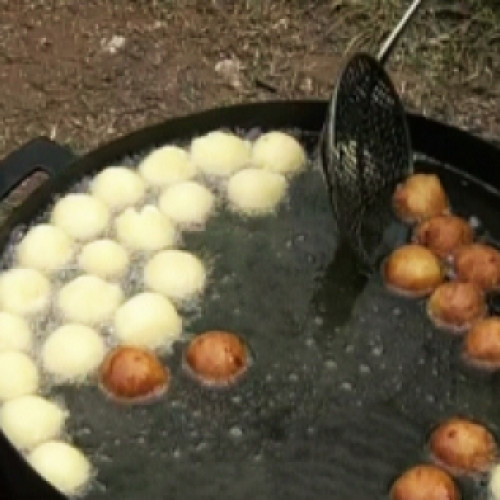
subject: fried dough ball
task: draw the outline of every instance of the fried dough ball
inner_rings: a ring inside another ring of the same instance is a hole
[[[196,174],[196,169],[191,160],[188,153],[182,148],[175,146],[168,145],[152,151],[139,165],[138,168],[139,172],[149,185],[156,187],[163,187],[178,182],[189,180]]]
[[[101,171],[93,180],[90,190],[95,197],[103,202],[112,210],[116,211],[135,204],[142,200],[145,194],[145,184],[143,180],[137,173],[126,167],[109,167]]]
[[[15,351],[4,351],[0,353],[0,401],[4,401],[33,393],[38,389],[39,383],[39,376],[37,368],[33,361],[26,354]]]
[[[17,248],[17,259],[21,267],[32,268],[44,272],[54,272],[64,267],[70,261],[73,256],[74,250],[74,244],[72,239],[61,229],[50,224],[40,224],[31,228],[24,237]]]
[[[439,215],[431,218],[421,223],[415,230],[414,239],[415,243],[425,246],[440,258],[445,258],[451,256],[459,248],[473,242],[473,231],[468,222],[459,217],[451,215]]]
[[[179,336],[182,330],[182,320],[172,303],[164,296],[157,293],[146,292],[135,295],[123,304],[116,312],[114,319],[115,333],[119,340],[124,344],[147,347],[151,349],[170,346]]]
[[[82,275],[67,283],[59,292],[56,299],[57,306],[64,318],[71,322],[86,324],[96,324],[110,319],[115,311],[123,300],[123,293],[120,286],[105,281],[95,276],[89,275]]]
[[[257,167],[283,174],[293,174],[303,169],[306,164],[306,154],[303,147],[295,138],[288,134],[278,131],[271,131],[260,136],[253,145],[252,152],[252,161]]]
[[[437,257],[428,249],[420,245],[410,244],[401,247],[397,249],[390,255],[385,264],[384,268],[384,272],[386,283],[390,289],[407,296],[414,297],[421,297],[429,294],[444,280],[444,274],[441,265]]]
[[[281,174],[260,169],[253,168],[249,168],[240,171],[233,175],[228,183],[227,190],[228,198],[235,210],[251,216],[255,216],[267,214],[273,211],[281,201],[286,193],[287,185],[285,177]]]
[[[241,375],[247,371],[249,364],[249,353],[245,343],[234,333],[223,331],[208,331],[195,337],[188,346],[185,357],[185,365],[193,376],[204,384],[211,386],[226,386],[236,382]]]
[[[202,291],[205,285],[206,277],[206,273],[202,261],[192,254],[188,252],[180,250],[165,250],[152,257],[146,264],[144,268],[144,281],[147,286],[156,292],[162,293],[172,300],[181,301],[192,297]]]
[[[160,210],[170,219],[176,223],[185,227],[199,226],[204,224],[212,213],[215,206],[215,197],[210,190],[203,185],[193,181],[186,181],[167,187],[161,195],[158,202]]]
[[[36,395],[27,395],[21,397],[9,400],[2,407],[0,411],[0,423],[3,431],[15,447],[21,449],[30,449],[45,441],[55,438],[61,434],[65,421],[68,416],[68,412],[55,403]]]
[[[147,205],[138,210],[132,207],[128,208],[117,217],[115,221],[115,226],[117,238],[122,244],[132,250],[145,251],[155,251],[165,247],[170,247],[175,243],[176,237],[176,230],[174,225],[169,218],[164,215],[158,208],[152,205]]]
[[[500,252],[491,246],[479,243],[475,243],[458,249],[455,255],[455,267],[458,280],[475,283],[487,291],[500,288]]]
[[[126,273],[129,267],[130,260],[128,252],[119,244],[113,240],[105,239],[91,241],[83,247],[78,258],[78,265],[89,274],[94,274],[99,277],[105,279],[119,279]]]
[[[220,131],[213,131],[192,141],[190,150],[193,163],[200,168],[200,170],[206,174],[216,176],[227,176],[248,165],[251,160],[251,144],[247,141],[231,133]]]
[[[449,474],[437,467],[430,465],[419,465],[409,469],[405,472],[396,480],[391,489],[390,500],[461,500],[461,495],[459,490],[453,479]]]
[[[31,315],[42,312],[46,309],[49,304],[51,291],[50,283],[48,279],[38,271],[32,269],[22,268],[15,268],[4,272],[0,276],[0,306],[3,310],[14,314],[25,315]]]
[[[90,479],[91,471],[91,466],[89,462],[82,452],[76,448],[68,444],[61,441],[48,441],[35,448],[28,456],[28,461],[33,468],[48,482],[65,495],[73,495],[78,493]]]
[[[51,223],[63,230],[76,240],[85,241],[95,238],[102,234],[109,224],[110,216],[109,210],[105,203],[90,195],[79,193],[73,193],[65,196],[56,203],[51,214]]]
[[[105,354],[105,343],[97,331],[87,326],[76,324],[67,324],[58,328],[48,336],[43,345],[41,353],[44,369],[61,381],[76,382],[83,381],[86,377],[97,369]]]
[[[438,328],[446,329],[457,332],[461,332],[467,330],[474,322],[483,317],[487,312],[487,307],[484,293],[481,288],[473,283],[452,282],[448,282],[437,287],[432,294],[427,304],[427,311],[430,318]]]
[[[99,381],[102,389],[114,399],[123,402],[144,402],[160,396],[167,390],[170,379],[170,372],[151,351],[139,347],[123,346],[115,349],[107,355],[100,369]]]
[[[483,319],[474,324],[465,337],[464,349],[464,353],[468,361],[479,368],[492,369],[500,369],[500,317],[495,316]]]
[[[22,317],[6,312],[0,312],[0,351],[12,350],[21,351],[29,351],[32,346],[32,339],[33,335],[30,327],[27,321]]]
[[[433,174],[414,174],[407,178],[403,183],[398,185],[394,193],[393,202],[396,212],[403,221],[411,223],[421,221],[439,215],[446,214],[449,210],[449,205],[447,196],[438,177]]]
[[[486,472],[496,460],[498,453],[497,445],[494,436],[482,425],[463,418],[451,418],[440,425],[434,430],[430,438],[430,448],[434,459],[440,464],[448,468],[452,473],[463,474]]]

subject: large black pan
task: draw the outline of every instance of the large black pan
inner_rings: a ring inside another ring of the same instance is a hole
[[[256,361],[240,385],[223,392],[200,388],[180,371],[182,344],[166,360],[175,375],[168,397],[148,407],[121,407],[106,400],[94,386],[56,389],[71,410],[69,435],[89,454],[99,473],[87,496],[97,499],[266,499],[325,498],[352,500],[385,498],[392,480],[407,467],[427,459],[425,444],[430,428],[447,415],[463,414],[483,421],[500,437],[498,423],[500,415],[498,375],[480,376],[462,366],[459,340],[436,331],[425,317],[423,301],[406,301],[388,294],[379,276],[362,277],[349,251],[340,245],[319,167],[293,181],[289,202],[276,217],[248,222],[224,212],[211,221],[205,233],[186,235],[185,245],[212,264],[211,281],[200,310],[187,316],[188,333],[219,327],[240,332],[251,345]],[[58,193],[62,193],[83,176],[169,141],[187,141],[193,136],[221,127],[241,130],[282,128],[296,130],[312,152],[326,113],[325,102],[285,102],[237,106],[174,119],[121,138],[83,157],[74,159],[70,152],[44,139],[36,140],[6,158],[0,168],[0,195],[2,199],[35,169],[46,171],[50,179],[21,203],[3,214],[0,244],[5,245],[13,228],[36,217]],[[428,159],[424,169],[438,172],[458,214],[477,217],[489,231],[489,238],[500,238],[499,196],[500,180],[500,150],[465,133],[419,116],[408,116],[414,148]],[[0,495],[8,499],[53,499],[62,498],[27,466],[6,439],[0,434]],[[464,498],[481,498],[483,490],[470,480],[461,482]]]

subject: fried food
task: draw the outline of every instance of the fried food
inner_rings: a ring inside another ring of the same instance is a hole
[[[420,245],[410,244],[396,249],[387,259],[384,266],[384,277],[387,285],[391,290],[410,297],[421,297],[429,294],[438,286],[443,282],[444,274],[439,259],[428,249]]]
[[[414,174],[409,177],[402,183],[398,185],[395,191],[393,199],[393,204],[396,212],[403,221],[410,223],[419,222],[432,217],[445,214],[449,212],[449,204],[447,196],[441,183],[438,176],[431,174]]]
[[[438,328],[442,328],[456,332],[461,332],[465,331],[476,321],[484,317],[487,312],[487,305],[485,299],[484,293],[481,288],[473,283],[453,282],[450,282],[439,285],[434,291],[430,297],[427,304],[427,312],[430,318]]]

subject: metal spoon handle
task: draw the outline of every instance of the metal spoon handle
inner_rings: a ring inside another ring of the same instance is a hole
[[[394,48],[396,43],[400,37],[407,26],[409,22],[417,11],[421,4],[423,0],[414,0],[401,19],[397,25],[390,34],[384,42],[381,47],[378,54],[377,58],[381,65],[384,65],[392,52]]]

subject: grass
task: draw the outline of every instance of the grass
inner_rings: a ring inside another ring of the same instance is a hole
[[[394,63],[404,63],[420,71],[425,70],[426,77],[437,78],[444,82],[455,84],[468,83],[482,77],[493,79],[493,75],[500,76],[500,0],[447,1],[449,2],[436,1],[426,1],[400,42],[393,59]],[[330,0],[330,4],[342,21],[343,27],[352,26],[348,32],[349,40],[346,46],[347,50],[367,50],[375,54],[380,44],[400,18],[409,1],[383,0]]]
[[[335,67],[331,72],[331,80],[313,81],[312,85],[304,84],[304,70],[299,63],[310,56],[343,56],[361,50],[376,54],[382,42],[399,20],[411,0],[246,0],[239,2],[228,0],[188,0],[184,2],[173,0],[141,0],[144,4],[153,5],[159,14],[180,12],[188,4],[208,20],[206,36],[209,55],[213,57],[237,57],[243,64],[247,87],[240,90],[240,98],[260,99],[270,97],[264,93],[256,94],[250,82],[263,81],[275,88],[277,97],[329,96],[334,83]],[[388,63],[389,69],[407,106],[472,130],[481,128],[481,123],[488,129],[500,129],[500,118],[493,115],[500,98],[500,0],[424,0],[421,9],[398,44]],[[211,25],[215,21],[217,36],[211,39]]]

